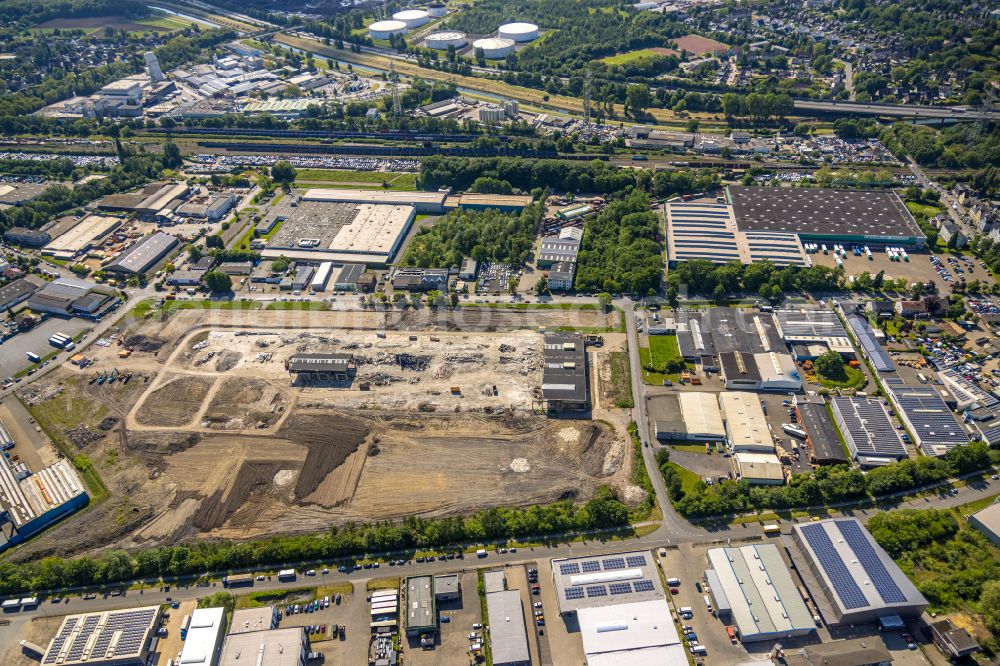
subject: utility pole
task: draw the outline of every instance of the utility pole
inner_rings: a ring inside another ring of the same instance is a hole
[[[994,88],[992,84],[986,84],[984,91],[984,98],[975,122],[968,135],[967,143],[972,144],[978,141],[982,135],[984,129],[989,122],[995,100]]]
[[[392,99],[392,112],[394,116],[398,117],[402,115],[402,110],[399,86],[399,76],[396,71],[394,61],[389,58],[389,71],[388,75],[390,88],[390,92]]]

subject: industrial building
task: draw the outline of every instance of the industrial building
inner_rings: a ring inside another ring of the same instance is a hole
[[[218,666],[223,641],[226,616],[225,608],[220,607],[215,608],[199,608],[193,611],[178,663],[179,665],[192,664],[203,666]]]
[[[463,193],[457,199],[458,207],[473,210],[486,210],[493,209],[508,213],[519,213],[533,202],[531,195],[511,195],[493,194]],[[451,208],[454,197],[449,197],[446,201],[446,208]],[[505,111],[506,116],[510,115]]]
[[[790,233],[763,231],[746,231],[739,229],[731,206],[712,202],[685,202],[677,201],[664,204],[667,227],[668,262],[673,265],[680,261],[703,259],[719,264],[737,261],[746,264],[768,261],[777,266],[805,266],[810,263],[798,236]]]
[[[349,381],[356,371],[352,354],[299,353],[292,356],[286,362],[286,368],[296,379],[307,383],[331,381]]]
[[[552,560],[552,571],[560,614],[574,616],[579,626],[588,666],[613,666],[624,663],[640,666],[687,663],[684,649],[670,616],[656,563],[648,552],[635,551],[603,556],[589,556]]]
[[[415,218],[415,207],[411,204],[397,204],[334,202],[303,200],[287,216],[282,225],[266,243],[262,255],[272,259],[284,256],[290,259],[319,263],[327,262],[384,265],[392,260],[406,236]]]
[[[61,626],[49,644],[41,660],[42,666],[145,666],[150,654],[149,647],[160,621],[160,606],[150,606],[64,616]]]
[[[861,638],[845,639],[807,645],[797,650],[781,649],[771,663],[781,666],[889,666],[894,660],[893,654],[888,650],[882,638],[877,635],[868,635]]]
[[[813,343],[822,345],[843,355],[853,357],[855,352],[847,333],[835,312],[829,308],[803,309],[775,309],[774,316],[778,331],[785,344],[790,346]]]
[[[718,355],[722,378],[727,390],[772,391],[799,391],[802,386],[802,379],[791,356],[786,353],[767,352],[754,354],[738,352],[725,352]]]
[[[272,605],[263,607],[249,608],[234,610],[228,631],[229,635],[269,630],[276,628],[278,623],[278,609]]]
[[[4,456],[0,461],[0,551],[19,544],[62,518],[89,504],[89,496],[78,474],[70,461],[63,458],[33,474],[23,461],[14,463]]]
[[[705,392],[688,392],[684,391],[676,394],[683,421],[686,439],[705,441],[724,441],[726,437],[726,432],[719,406],[717,394]]]
[[[774,453],[773,437],[768,426],[759,398],[755,394],[741,391],[730,391],[719,394],[721,412],[725,422],[728,446],[732,452],[763,453]]]
[[[727,189],[727,197],[732,206],[738,228],[742,231],[782,232],[796,234],[803,240],[822,242],[842,242],[862,244],[886,244],[922,247],[927,239],[908,210],[893,190],[842,190],[819,188],[752,187],[731,185]]]
[[[906,458],[907,452],[883,405],[877,400],[864,397],[849,397],[837,396],[832,399],[832,409],[835,422],[844,438],[851,456],[863,467],[872,467],[885,465]]]
[[[490,642],[494,666],[530,666],[531,662],[520,590],[501,590],[486,593],[487,616],[489,621]]]
[[[584,411],[589,408],[588,366],[584,340],[581,336],[570,333],[547,334],[544,339],[543,361],[542,395],[546,410],[557,411]]]
[[[1000,403],[997,398],[987,391],[980,387],[978,383],[964,376],[953,368],[949,368],[939,372],[938,376],[947,394],[942,397],[950,407],[960,412],[986,407],[991,407]]]
[[[42,287],[46,283],[39,278],[30,275],[14,280],[5,285],[0,286],[0,311],[8,310],[28,299]]]
[[[407,577],[404,584],[405,596],[405,631],[408,636],[419,636],[426,633],[434,633],[438,631],[438,617],[433,586],[433,577],[429,576],[423,576]]]
[[[808,635],[816,630],[815,622],[778,548],[772,543],[737,547],[713,548],[708,551],[707,556],[710,567],[705,574],[714,607],[723,621],[730,620],[735,627],[741,641],[746,643],[764,640],[786,639]]]
[[[9,244],[31,247],[42,247],[51,241],[51,236],[48,232],[41,230],[27,229],[29,228],[15,226],[4,232],[4,238]]]
[[[88,215],[79,221],[75,226],[58,236],[42,248],[41,254],[63,260],[69,260],[79,256],[84,255],[92,249],[109,234],[121,225],[122,219],[117,217],[97,215]]]
[[[857,341],[862,352],[862,356],[869,361],[876,372],[880,374],[894,372],[896,367],[886,351],[879,342],[867,319],[857,314],[848,314],[845,318],[848,326]]]
[[[839,434],[828,410],[821,398],[819,402],[808,402],[796,399],[796,409],[801,427],[807,432],[806,441],[810,454],[810,461],[815,464],[845,464],[849,461],[840,442]]]
[[[837,518],[793,525],[791,536],[785,539],[794,561],[823,617],[829,625],[861,624],[879,622],[886,628],[898,628],[904,625],[904,620],[918,617],[928,605],[927,601],[865,528],[856,518]]]
[[[956,446],[968,444],[970,435],[958,421],[941,396],[932,387],[913,387],[903,384],[884,381],[890,401],[895,405],[898,416],[913,436],[914,442],[926,455],[941,456]]]
[[[739,479],[743,480],[752,485],[784,485],[786,479],[780,459],[773,453],[756,453],[742,452],[734,454],[732,459]]]
[[[309,641],[302,627],[289,627],[278,629],[271,629],[237,633],[230,633],[225,640],[218,666],[305,666],[307,662],[306,658],[309,651]],[[179,666],[185,664],[182,660]]]
[[[434,576],[434,594],[437,602],[448,601],[454,601],[461,598],[461,588],[459,576],[456,574]]]
[[[336,276],[333,281],[333,288],[337,290],[352,291],[357,290],[359,280],[366,270],[366,266],[362,264],[348,263],[336,269]],[[325,289],[325,282],[317,289],[317,281],[314,280],[313,288],[318,291]]]
[[[172,206],[176,207],[190,192],[189,184],[182,182],[154,182],[133,193],[107,195],[98,201],[97,206],[100,210],[133,213],[143,216],[152,216]]]
[[[341,203],[370,204],[396,206],[413,206],[417,213],[443,213],[445,209],[445,203],[448,193],[440,191],[436,192],[414,191],[416,192],[330,189],[308,189],[302,196],[302,201],[310,201],[330,203]]]
[[[104,268],[105,271],[130,275],[142,275],[148,272],[171,253],[179,244],[177,238],[165,233],[157,232],[132,246]]]
[[[565,262],[576,264],[584,230],[574,227],[565,227],[557,234],[543,237],[538,253],[536,263],[538,268],[545,269],[550,268],[557,264]]]
[[[1000,503],[994,502],[994,503],[976,513],[969,516],[968,520],[970,524],[981,532],[992,542],[1000,548]]]
[[[549,269],[548,278],[548,285],[550,290],[559,291],[568,291],[572,290],[575,276],[576,264],[572,262],[560,262],[555,264]]]
[[[773,352],[787,354],[788,349],[782,339],[770,313],[738,308],[714,307],[706,309],[676,311],[676,330],[679,352],[688,361],[698,361],[727,352],[742,352],[751,354]]]
[[[423,292],[437,290],[444,292],[448,291],[449,277],[448,269],[414,268],[396,268],[392,274],[391,281],[394,290],[421,291]]]
[[[28,307],[34,311],[67,316],[77,316],[98,319],[116,306],[120,301],[117,292],[112,288],[73,278],[59,278],[46,284],[28,299]]]

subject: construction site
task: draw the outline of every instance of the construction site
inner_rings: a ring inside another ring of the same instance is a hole
[[[630,448],[624,435],[603,421],[548,417],[540,409],[544,329],[565,322],[565,311],[512,310],[501,314],[471,313],[473,325],[438,315],[426,323],[402,316],[390,321],[384,313],[322,313],[292,328],[289,313],[181,310],[164,317],[152,316],[126,325],[88,350],[89,368],[68,365],[32,386],[31,410],[68,454],[86,453],[108,490],[108,497],[88,509],[85,530],[74,516],[18,549],[15,558],[97,552],[108,547],[138,547],[205,538],[249,539],[276,533],[303,533],[326,529],[332,524],[463,513],[488,507],[589,499],[601,485],[610,485],[629,497]],[[296,354],[348,354],[357,370],[348,383],[297,384],[286,363]],[[592,326],[613,326],[616,313],[574,313]],[[55,415],[73,412],[65,424]]]

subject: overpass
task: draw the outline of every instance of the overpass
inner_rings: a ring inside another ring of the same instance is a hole
[[[887,116],[917,120],[940,120],[953,122],[974,121],[978,118],[979,110],[975,108],[920,106],[916,105],[896,105],[852,102],[796,99],[793,104],[796,111],[810,111],[822,114],[864,115]],[[1000,111],[990,111],[987,116],[990,121],[1000,120]]]

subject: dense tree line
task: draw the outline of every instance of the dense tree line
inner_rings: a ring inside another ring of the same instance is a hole
[[[877,514],[869,520],[867,527],[877,541],[897,562],[902,570],[911,578],[936,611],[962,610],[980,613],[987,628],[994,632],[994,637],[980,642],[985,650],[995,653],[1000,649],[996,636],[1000,636],[1000,554],[984,535],[966,525],[953,511],[928,509],[924,510],[908,509]]]
[[[626,526],[628,522],[628,510],[605,486],[590,501],[578,506],[568,501],[522,508],[498,508],[481,510],[470,515],[428,520],[410,517],[400,522],[365,525],[350,525],[319,534],[278,537],[249,542],[200,541],[187,544],[134,551],[113,550],[96,557],[63,558],[49,557],[36,561],[17,563],[8,560],[0,563],[0,594],[111,584],[143,578],[171,577],[246,568],[271,568],[290,563],[320,561],[420,548],[443,548],[456,544]]]
[[[61,185],[54,185],[48,188],[35,200],[21,205],[0,210],[0,233],[14,226],[37,228],[45,224],[55,216],[80,207],[99,197],[132,189],[160,176],[162,172],[162,163],[157,157],[146,155],[128,155],[123,157],[122,163],[107,172],[108,177],[71,188]]]
[[[792,98],[788,94],[760,93],[751,93],[747,95],[742,95],[735,93],[728,93],[722,96],[722,109],[727,117],[748,117],[755,122],[761,122],[776,118],[783,118],[794,113],[794,106]]]
[[[150,12],[140,0],[32,0],[28,3],[21,0],[0,0],[0,23],[5,25],[15,23],[25,28],[55,18],[71,18],[100,16],[123,15],[130,17],[144,17]]]
[[[587,222],[579,254],[575,285],[577,291],[640,294],[656,293],[662,284],[663,266],[660,238],[660,216],[651,210],[648,196],[640,191],[635,191],[623,199],[612,202],[594,219]]]
[[[843,290],[844,271],[820,265],[804,268],[788,266],[778,267],[767,261],[745,265],[736,261],[724,264],[715,264],[703,258],[679,263],[667,275],[667,298],[675,302],[682,286],[686,286],[689,294],[710,296],[722,303],[734,294],[758,295],[763,298],[776,301],[780,300],[786,291],[810,291],[817,292]]]
[[[894,153],[899,156],[910,155],[919,165],[948,168],[978,168],[1000,165],[1000,125],[994,124],[985,130],[978,140],[970,142],[971,123],[961,123],[947,127],[939,131],[929,127],[898,122],[880,132],[880,140]]]
[[[460,266],[464,257],[471,257],[477,261],[494,261],[523,265],[527,259],[534,241],[537,226],[543,214],[543,206],[535,204],[526,208],[518,215],[505,214],[493,209],[480,211],[464,209],[451,211],[432,226],[423,228],[412,240],[403,259],[404,265],[411,266],[444,268]]]
[[[828,505],[844,501],[884,496],[936,483],[957,474],[988,468],[990,464],[989,446],[982,442],[973,442],[966,446],[960,446],[948,452],[943,458],[923,457],[907,459],[871,470],[866,474],[847,465],[822,466],[814,471],[793,475],[786,486],[753,486],[745,481],[726,481],[710,486],[699,480],[693,490],[684,491],[677,473],[667,466],[665,478],[676,509],[686,517],[726,515],[751,511]]]
[[[614,195],[640,188],[655,197],[706,191],[719,186],[718,175],[710,170],[682,170],[660,171],[625,169],[597,160],[589,162],[572,162],[556,160],[534,160],[518,158],[463,158],[429,157],[423,161],[418,186],[425,190],[435,190],[441,187],[452,187],[457,190],[467,190],[478,178],[487,177],[509,182],[514,188],[526,191],[542,188],[560,192],[578,192]]]

